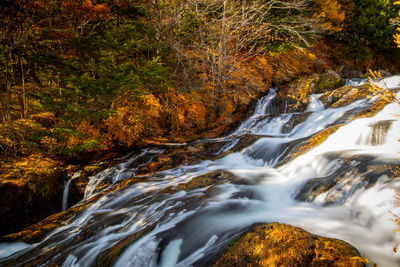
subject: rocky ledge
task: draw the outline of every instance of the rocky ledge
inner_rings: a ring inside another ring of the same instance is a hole
[[[0,164],[0,200],[1,204],[0,213],[0,236],[9,233],[20,230],[20,228],[39,221],[44,218],[49,214],[57,212],[61,209],[61,201],[63,188],[63,184],[65,179],[63,171],[59,168],[60,162],[55,160],[37,155],[32,155],[19,161],[13,161]]]

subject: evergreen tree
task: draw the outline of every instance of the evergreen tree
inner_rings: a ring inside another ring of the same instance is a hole
[[[387,50],[394,46],[393,37],[392,37],[395,32],[395,26],[391,24],[391,20],[396,17],[396,14],[398,9],[394,4],[394,0],[353,0],[353,7],[350,13],[346,15],[346,19],[344,23],[343,31],[338,34],[339,38],[348,46],[347,56],[351,58],[355,61],[359,59],[363,60],[369,57],[370,51],[374,53],[379,53]]]

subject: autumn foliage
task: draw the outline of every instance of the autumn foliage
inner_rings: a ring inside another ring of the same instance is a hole
[[[68,0],[58,1],[9,0],[1,2],[0,31],[0,154],[5,158],[27,156],[35,152],[70,160],[79,158],[81,154],[100,154],[105,151],[128,149],[156,142],[188,141],[204,136],[221,135],[243,110],[243,106],[267,91],[269,87],[315,71],[322,72],[330,62],[323,37],[336,38],[351,22],[356,4],[353,0],[251,1],[210,0],[192,1],[122,1]]]

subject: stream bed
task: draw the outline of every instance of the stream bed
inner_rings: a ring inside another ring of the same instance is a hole
[[[400,104],[390,103],[372,117],[355,119],[356,114],[374,105],[378,98],[361,99],[345,106],[334,108],[326,108],[319,99],[320,95],[313,95],[307,108],[302,112],[276,114],[272,111],[278,88],[271,88],[268,94],[258,101],[253,113],[235,130],[228,136],[200,141],[204,143],[221,143],[214,160],[199,160],[190,164],[144,176],[136,183],[102,195],[92,204],[81,210],[74,218],[52,232],[41,242],[31,245],[20,243],[0,243],[0,266],[87,266],[102,265],[110,257],[115,266],[202,266],[212,264],[214,258],[232,239],[236,238],[257,223],[280,222],[300,227],[314,234],[341,239],[355,246],[362,256],[381,266],[400,266],[400,255],[393,250],[400,245],[400,232],[395,230],[400,227],[394,222],[394,214],[400,214],[395,197],[400,188],[400,181],[391,171],[399,166],[400,138]],[[84,203],[108,187],[100,187],[102,183],[117,184],[136,175],[137,167],[132,167],[132,162],[142,157],[149,161],[162,152],[162,148],[153,148],[127,157],[119,164],[107,169],[92,177],[86,189]],[[294,158],[294,151],[327,128],[334,128],[333,133],[317,145]],[[199,177],[212,177],[213,183],[187,187],[180,186]],[[386,86],[392,90],[400,85],[400,76],[394,76],[384,80]],[[238,149],[238,144],[250,136],[252,141]]]

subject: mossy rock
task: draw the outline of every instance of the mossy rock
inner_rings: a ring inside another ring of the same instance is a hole
[[[57,212],[61,209],[62,194],[64,185],[65,177],[64,170],[60,167],[62,164],[55,160],[36,155],[32,155],[13,162],[1,164],[0,183],[0,201],[2,204],[0,208],[0,236],[17,231],[30,224],[37,222],[51,214]]]
[[[104,166],[94,165],[87,165],[89,166],[85,166],[83,170],[81,175],[87,177],[92,176],[98,173],[103,170],[104,170],[105,167]]]
[[[338,74],[332,71],[328,71],[320,75],[318,80],[315,80],[315,87],[313,91],[313,93],[322,93],[324,92],[333,90],[344,85],[344,82]]]
[[[290,267],[295,266],[365,266],[366,259],[361,258],[357,250],[349,244],[340,240],[322,237],[314,235],[300,228],[289,225],[274,223],[262,225],[256,227],[250,232],[240,238],[233,244],[226,249],[222,256],[215,261],[214,266],[286,266]]]
[[[329,91],[323,94],[320,99],[326,107],[332,107],[336,108],[345,106],[350,104],[357,100],[365,98],[372,94],[371,85],[366,84],[359,86],[355,87],[351,86],[343,86],[332,91]]]
[[[286,87],[282,88],[282,92],[278,93],[278,103],[285,103],[287,112],[299,112],[304,111],[309,103],[309,96],[312,94],[319,94],[331,91],[344,85],[344,81],[342,80],[338,74],[329,70],[321,74],[315,74],[301,77],[293,81],[286,85]]]
[[[310,138],[305,142],[303,142],[298,146],[296,146],[288,156],[283,160],[283,164],[288,162],[301,155],[302,155],[316,147],[322,143],[331,135],[335,132],[342,126],[344,125],[341,124],[339,125],[332,126],[319,132]]]

